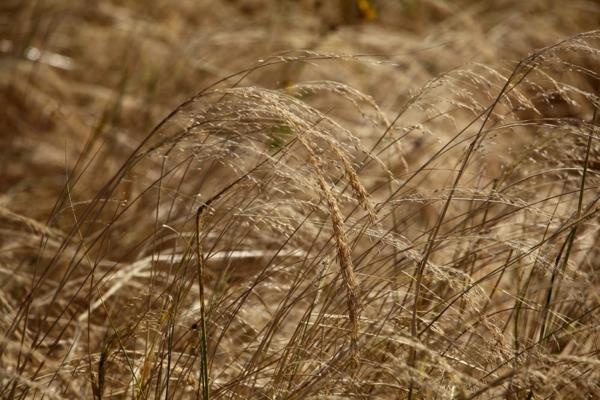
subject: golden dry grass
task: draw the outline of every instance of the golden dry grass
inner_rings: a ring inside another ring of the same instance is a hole
[[[273,399],[403,398],[450,399],[497,398],[600,398],[599,161],[598,95],[600,58],[599,5],[593,1],[445,1],[439,0],[299,1],[132,1],[5,0],[0,6],[0,293],[0,398]]]

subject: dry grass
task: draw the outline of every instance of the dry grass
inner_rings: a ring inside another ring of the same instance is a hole
[[[0,48],[0,147],[0,398],[207,398],[298,399],[370,398],[447,399],[496,398],[600,398],[599,196],[600,180],[599,102],[600,32],[594,30],[600,11],[595,1],[573,0],[566,9],[559,1],[448,2],[431,0],[375,1],[158,1],[151,7],[145,2],[101,0],[92,5],[61,0],[9,1],[1,3]]]

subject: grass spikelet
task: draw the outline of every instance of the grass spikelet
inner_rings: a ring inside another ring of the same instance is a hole
[[[324,177],[319,161],[307,143],[300,136],[299,140],[309,152],[309,160],[315,171],[315,176],[327,203],[333,228],[333,232],[337,248],[340,270],[346,290],[346,294],[350,332],[352,357],[355,363],[358,364],[359,351],[360,319],[359,286],[355,275],[351,252],[344,227],[343,218],[336,199],[328,185]]]

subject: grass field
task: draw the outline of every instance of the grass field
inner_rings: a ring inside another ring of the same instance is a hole
[[[589,0],[456,0],[178,0],[133,1],[2,0],[0,10],[0,399],[589,399],[600,398],[600,68],[600,2]]]

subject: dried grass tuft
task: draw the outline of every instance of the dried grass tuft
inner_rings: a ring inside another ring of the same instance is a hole
[[[548,1],[458,2],[368,2],[377,12],[369,22],[345,2],[221,2],[142,3],[101,1],[94,5],[10,0],[0,6],[12,23],[1,24],[0,111],[0,290],[0,398],[258,398],[595,398],[600,396],[598,364],[600,130],[598,126],[600,31],[576,32],[595,27],[599,10],[593,2],[574,0],[557,16]],[[548,45],[550,36],[567,38]]]

